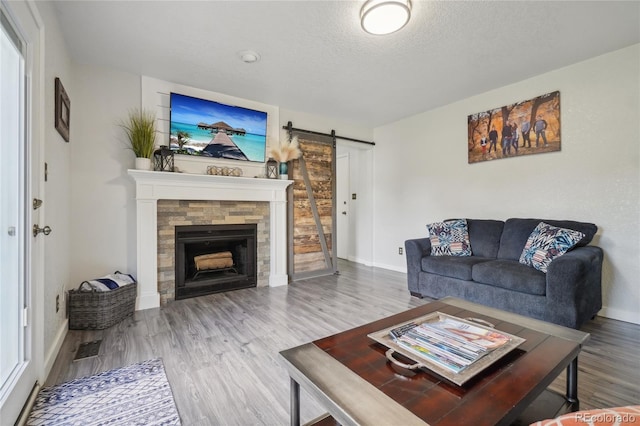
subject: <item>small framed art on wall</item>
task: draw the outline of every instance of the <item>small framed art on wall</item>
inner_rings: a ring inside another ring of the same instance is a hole
[[[69,142],[70,120],[70,100],[59,78],[55,77],[55,127],[66,142]]]

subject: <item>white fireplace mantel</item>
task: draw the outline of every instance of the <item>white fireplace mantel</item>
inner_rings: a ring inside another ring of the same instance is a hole
[[[287,257],[286,225],[287,209],[286,189],[293,181],[287,180],[251,178],[145,171],[137,170],[128,170],[128,174],[136,181],[137,276],[138,288],[137,310],[159,307],[160,303],[157,279],[157,201],[161,199],[168,200],[254,201],[270,202],[270,267],[269,286],[279,286],[288,284],[286,255]]]

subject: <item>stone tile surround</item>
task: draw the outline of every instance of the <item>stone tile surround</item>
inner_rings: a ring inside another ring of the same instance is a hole
[[[257,223],[257,286],[268,286],[270,270],[270,211],[269,202],[253,201],[214,201],[192,200],[157,200],[157,232],[158,252],[157,258],[158,270],[158,289],[161,304],[175,300],[175,226],[190,225],[247,224]]]

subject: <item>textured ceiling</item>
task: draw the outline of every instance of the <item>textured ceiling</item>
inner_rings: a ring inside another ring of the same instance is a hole
[[[323,115],[374,127],[640,42],[640,1],[554,1],[413,1],[412,19],[404,29],[388,36],[372,36],[361,30],[358,19],[362,1],[67,1],[55,1],[55,8],[73,61],[102,65],[178,83],[280,106],[287,109]],[[253,65],[239,61],[238,53],[249,49],[258,52],[262,59]]]

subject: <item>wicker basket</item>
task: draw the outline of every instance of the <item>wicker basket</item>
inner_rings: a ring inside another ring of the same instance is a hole
[[[125,285],[114,290],[104,292],[96,291],[88,291],[69,290],[69,329],[80,330],[99,330],[107,328],[119,322],[134,313],[137,291],[137,283],[134,283]]]

